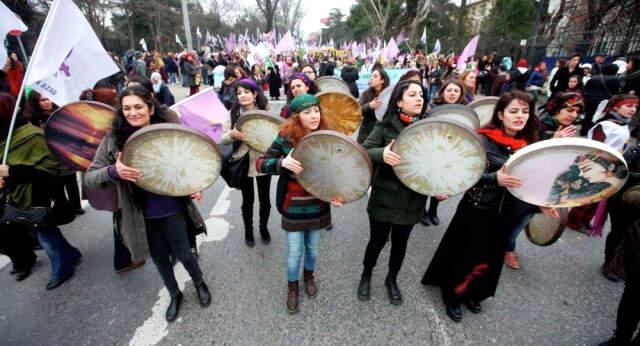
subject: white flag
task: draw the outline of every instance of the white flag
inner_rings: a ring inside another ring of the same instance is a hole
[[[36,44],[30,65],[25,76],[24,83],[61,106],[78,99],[82,91],[88,88],[93,88],[96,82],[119,71],[117,66],[103,47],[89,23],[72,0],[55,0],[50,9]]]
[[[183,45],[178,34],[175,34],[175,42],[181,46],[183,46]]]
[[[29,30],[26,26],[4,3],[0,2],[0,65],[4,65],[7,58],[7,53],[4,45],[4,41],[7,34],[11,33],[11,34],[16,36],[23,32]]]
[[[148,50],[146,42],[144,39],[145,38],[142,38],[139,43],[145,52],[149,51]]]
[[[198,25],[196,35],[200,38],[202,38],[202,35],[200,31],[199,27]]]
[[[437,56],[440,53],[441,49],[441,45],[439,39],[437,39],[434,47],[434,52]]]
[[[424,44],[428,43],[427,42],[427,36],[426,25],[425,27],[421,38],[421,42]]]

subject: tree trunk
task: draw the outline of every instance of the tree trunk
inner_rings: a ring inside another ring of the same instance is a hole
[[[463,48],[464,42],[463,43],[464,37],[464,28],[466,7],[467,1],[465,0],[461,0],[461,3],[458,16],[457,31],[456,40],[457,44],[456,47],[460,52]]]

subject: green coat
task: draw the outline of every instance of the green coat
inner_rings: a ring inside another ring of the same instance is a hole
[[[383,150],[406,126],[400,121],[398,117],[394,117],[388,125],[378,122],[363,144],[367,150],[372,161],[377,168],[375,173],[367,210],[370,216],[379,221],[402,225],[413,225],[419,222],[428,197],[411,190],[399,180],[391,166],[383,162]]]

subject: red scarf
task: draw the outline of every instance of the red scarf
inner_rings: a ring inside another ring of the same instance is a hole
[[[403,113],[399,113],[399,118],[403,124],[408,125],[416,121],[420,120],[421,119],[417,116],[410,116]]]
[[[499,144],[505,146],[510,147],[514,152],[526,146],[527,142],[523,139],[517,139],[506,134],[503,129],[495,128],[481,128],[476,131],[477,133],[482,134],[490,138]]]

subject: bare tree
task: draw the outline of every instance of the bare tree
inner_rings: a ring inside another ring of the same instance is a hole
[[[418,26],[421,22],[425,21],[431,10],[432,4],[432,0],[407,0],[406,3],[407,14],[406,19],[410,20],[411,23],[409,29],[410,30],[409,39],[412,40],[417,39],[417,37],[420,33]]]
[[[453,42],[456,42],[456,49],[462,50],[464,42],[463,41],[464,37],[465,21],[465,17],[467,5],[467,0],[461,0],[461,2],[458,14],[456,35]]]
[[[376,0],[366,0],[362,2],[362,3],[366,13],[372,23],[374,23],[374,27],[376,27],[379,35],[384,38],[385,37],[390,26],[390,22],[392,21],[391,15],[392,1]]]
[[[256,0],[256,5],[257,3],[258,8],[265,17],[266,24],[266,28],[265,32],[270,32],[274,27],[274,20],[276,13],[276,9],[280,0]]]
[[[280,32],[291,31],[295,35],[299,36],[300,32],[300,23],[304,16],[302,12],[301,0],[280,0],[279,10],[277,14],[276,22]]]

